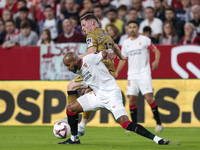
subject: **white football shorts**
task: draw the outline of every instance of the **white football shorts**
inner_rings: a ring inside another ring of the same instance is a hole
[[[148,78],[138,79],[131,79],[127,81],[127,95],[131,95],[138,96],[139,92],[140,90],[143,96],[144,95],[148,93],[153,93],[152,82],[152,78],[150,77],[146,77]]]
[[[121,96],[110,95],[108,99],[109,100],[104,101],[99,98],[97,94],[95,94],[92,90],[91,92],[84,95],[78,98],[77,100],[82,107],[84,112],[91,111],[95,111],[104,108],[108,109],[113,115],[114,116],[116,120],[120,117],[124,115],[128,116],[122,102],[122,96],[120,95]],[[117,95],[119,95],[118,93]]]

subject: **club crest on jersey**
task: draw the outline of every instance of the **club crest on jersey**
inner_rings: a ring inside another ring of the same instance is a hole
[[[142,44],[142,42],[139,42],[140,47]]]
[[[92,40],[92,38],[88,38],[86,41],[88,46],[89,47],[93,45]]]
[[[85,63],[83,66],[86,68],[88,68],[87,64]]]

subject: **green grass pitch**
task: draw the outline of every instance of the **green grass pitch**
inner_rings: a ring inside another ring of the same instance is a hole
[[[131,149],[136,150],[191,150],[195,149],[196,150],[200,150],[200,128],[164,128],[163,133],[157,133],[157,135],[163,138],[171,140],[169,145],[157,145],[154,141],[145,138],[134,133],[125,133],[124,129],[120,127],[86,127],[86,134],[82,137],[80,137],[81,143],[80,145],[59,145],[56,143],[67,139],[57,139],[53,134],[52,130],[53,126],[0,126],[0,150],[113,150],[127,150]],[[154,128],[146,128],[149,130],[154,133]]]

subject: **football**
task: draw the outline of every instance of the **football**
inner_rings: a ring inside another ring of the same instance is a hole
[[[68,123],[63,121],[59,121],[61,122],[58,122],[54,125],[53,130],[54,135],[58,138],[65,138],[69,136],[71,132],[71,129]]]

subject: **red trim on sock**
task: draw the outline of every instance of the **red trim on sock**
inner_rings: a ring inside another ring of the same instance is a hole
[[[153,108],[157,106],[157,104],[155,100],[151,105],[150,103],[150,107]]]
[[[137,107],[137,105],[129,105],[130,110],[138,108]]]
[[[66,112],[68,115],[73,116],[78,115],[75,113],[73,113],[67,110],[67,112]]]
[[[121,124],[121,126],[125,129],[127,129],[127,126],[132,122],[129,120],[126,121]]]

